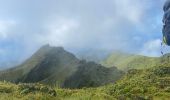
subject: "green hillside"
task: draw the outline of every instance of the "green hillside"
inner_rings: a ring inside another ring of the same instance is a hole
[[[162,58],[156,57],[148,57],[140,55],[136,55],[123,53],[119,52],[115,52],[113,53],[106,58],[106,59],[101,62],[102,65],[108,67],[117,66],[119,70],[120,69],[123,70],[134,69],[132,68],[136,69],[140,69],[149,68],[154,66],[160,63]]]

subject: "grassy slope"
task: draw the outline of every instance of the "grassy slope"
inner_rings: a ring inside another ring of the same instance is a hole
[[[117,66],[119,70],[120,69],[126,70],[129,69],[138,69],[149,68],[154,66],[160,63],[160,59],[156,57],[149,57],[138,55],[127,54],[119,52],[114,52],[116,53],[113,53],[103,61],[102,60],[101,64],[107,67]]]

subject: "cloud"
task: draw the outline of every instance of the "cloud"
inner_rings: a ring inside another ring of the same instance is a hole
[[[74,34],[76,33],[73,33],[75,29],[76,30],[78,27],[79,29],[79,25],[78,21],[74,20],[75,19],[61,18],[57,18],[56,20],[48,21],[44,26],[44,28],[46,32],[42,34],[39,34],[36,36],[38,44],[39,43],[44,44],[48,43],[52,45],[59,46],[61,45],[66,46],[72,36],[74,36],[78,33]]]
[[[41,45],[45,43],[49,43],[56,46],[63,46],[66,48],[85,49],[83,48],[102,49],[109,49],[109,50],[126,48],[125,50],[132,48],[130,42],[132,42],[130,39],[132,34],[138,32],[131,32],[134,27],[139,27],[143,22],[141,21],[145,12],[145,8],[141,6],[145,5],[139,1],[133,0],[133,7],[131,1],[131,0],[120,1],[118,0],[109,0],[106,2],[95,0],[93,1],[89,0],[77,1],[77,0],[70,3],[63,1],[57,2],[53,2],[57,5],[45,5],[53,3],[51,1],[43,5],[49,8],[44,11],[48,15],[40,16],[42,13],[35,14],[40,17],[32,23],[35,25],[32,26],[29,25],[31,21],[23,24],[28,24],[29,29],[26,28],[27,32],[23,33],[22,31],[21,35],[28,47],[28,44],[37,45]],[[28,33],[27,31],[32,30],[35,29],[35,30]],[[23,26],[20,27],[24,30]],[[36,9],[33,11],[37,12]],[[30,47],[35,47],[34,45]]]
[[[11,20],[0,20],[0,38],[4,39],[8,37],[9,34],[10,36],[11,32],[9,31],[10,29],[11,28],[17,23],[15,21]]]
[[[132,1],[130,0],[121,1],[117,0],[110,0],[104,3],[105,2],[99,2],[96,0],[92,1],[88,0],[84,1],[74,1],[73,3],[69,4],[65,2],[60,2],[59,4],[63,4],[65,3],[65,7],[64,5],[59,9],[64,9],[63,14],[59,11],[58,10],[56,6],[51,12],[53,13],[50,14],[49,18],[42,19],[50,23],[45,23],[45,26],[47,26],[46,31],[45,29],[42,35],[42,33],[38,34],[35,40],[39,40],[41,42],[39,43],[49,42],[50,44],[57,45],[55,46],[61,45],[65,47],[70,47],[68,48],[74,47],[78,49],[82,48],[111,49],[121,49],[124,47],[128,49],[132,45],[129,43],[133,41],[130,40],[132,34],[131,32],[133,28],[138,27],[140,31],[142,27],[140,27],[143,23],[143,17],[145,13],[144,4],[146,4],[138,0],[133,0],[133,4],[135,6],[130,6],[132,5]],[[66,31],[61,31],[61,29],[63,25],[62,24],[66,25],[64,26],[69,26],[69,31],[65,32]],[[53,10],[57,9],[57,13],[52,12]],[[59,32],[53,32],[57,30]],[[96,44],[100,44],[101,45],[96,45]],[[49,22],[53,22],[52,24]],[[138,31],[134,32],[137,33]],[[102,9],[104,8],[105,10]],[[71,28],[70,26],[71,23]],[[45,37],[47,38],[42,38]]]
[[[150,56],[159,56],[161,53],[161,42],[163,42],[159,39],[154,39],[156,40],[151,40],[145,43],[142,49],[140,54]]]

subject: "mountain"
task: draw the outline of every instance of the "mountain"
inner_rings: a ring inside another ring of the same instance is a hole
[[[46,84],[51,85],[58,85],[69,88],[73,88],[77,87],[80,88],[84,86],[92,86],[82,82],[80,82],[78,86],[72,85],[68,86],[66,80],[75,79],[74,77],[79,77],[79,79],[84,79],[82,78],[87,77],[90,75],[92,76],[93,73],[97,73],[95,74],[100,78],[96,78],[99,80],[94,79],[97,77],[93,77],[85,81],[91,81],[95,83],[100,82],[96,85],[101,85],[105,84],[109,82],[113,82],[119,79],[123,75],[122,71],[120,71],[116,68],[111,71],[115,72],[114,74],[108,70],[113,69],[111,68],[106,68],[102,66],[95,63],[90,63],[82,61],[75,57],[73,54],[66,51],[61,47],[52,47],[48,45],[42,46],[39,50],[23,63],[21,65],[8,69],[4,71],[0,71],[0,80],[4,80],[13,82],[18,83],[18,82],[29,83],[35,83],[37,82]],[[85,74],[78,76],[80,72]]]
[[[51,47],[48,45],[44,45],[46,46],[41,47],[38,51],[22,64],[13,68],[9,69],[5,71],[1,71],[0,74],[0,78],[1,80],[5,80],[17,82],[45,82],[43,83],[51,82],[47,79],[49,79],[54,76],[56,76],[54,81],[56,80],[59,82],[65,81],[63,79],[67,77],[76,71],[76,69],[79,65],[79,60],[72,54],[66,51],[61,47]],[[54,80],[50,80],[52,81]]]
[[[119,70],[120,69],[122,70],[135,69],[141,69],[153,67],[161,62],[163,58],[166,58],[164,57],[150,57],[139,55],[130,54],[119,52],[115,52],[111,54],[106,58],[106,59],[101,62],[102,65],[108,67],[113,66],[117,66]],[[168,59],[164,60],[167,61],[167,60]]]

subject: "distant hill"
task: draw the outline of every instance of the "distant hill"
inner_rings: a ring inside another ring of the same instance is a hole
[[[106,59],[101,62],[102,65],[108,67],[113,66],[117,66],[119,70],[120,68],[121,70],[136,69],[140,69],[149,68],[153,67],[162,62],[162,59],[166,59],[163,61],[167,61],[169,60],[164,57],[150,57],[139,55],[130,54],[119,52],[115,52],[113,53],[106,58]]]
[[[82,61],[78,59],[72,54],[64,50],[64,48],[60,47],[52,47],[48,45],[46,45],[42,47],[26,61],[20,65],[13,68],[8,69],[4,71],[0,71],[0,80],[5,80],[18,83],[19,82],[29,83],[33,83],[38,82],[51,85],[60,85],[64,87],[74,88],[79,87],[77,88],[85,87],[89,87],[93,85],[88,85],[88,82],[87,83],[81,82],[77,83],[80,85],[70,85],[68,86],[66,81],[72,79],[76,79],[73,77],[78,77],[78,80],[83,78],[86,77],[91,76],[95,73],[96,76],[92,77],[85,81],[95,82],[94,83],[100,82],[96,85],[98,86],[103,85],[109,82],[114,82],[120,78],[123,74],[124,73],[115,68],[114,71],[112,68],[106,68],[102,66],[95,63],[90,63]],[[85,74],[78,76],[80,72]]]

